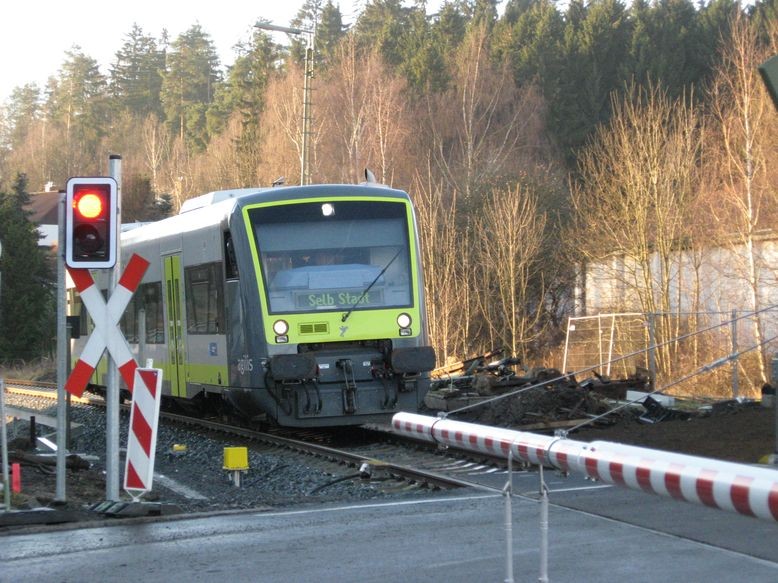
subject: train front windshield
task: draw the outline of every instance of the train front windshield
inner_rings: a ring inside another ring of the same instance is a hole
[[[258,247],[270,313],[353,310],[412,306],[412,297],[409,238],[406,205],[401,202],[347,201],[335,199],[329,202],[312,202],[257,208],[249,211]]]

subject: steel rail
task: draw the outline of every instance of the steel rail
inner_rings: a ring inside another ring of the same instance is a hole
[[[358,468],[366,464],[377,473],[393,476],[411,483],[418,483],[444,489],[468,487],[491,491],[496,489],[476,482],[430,470],[382,460],[372,456],[359,454],[319,444],[211,420],[162,411],[159,416],[167,421],[197,428],[245,438],[255,442],[267,444],[302,453],[319,457]],[[11,393],[22,395],[57,399],[56,384],[31,381],[8,380],[6,390]],[[72,402],[96,406],[105,406],[103,398],[71,397]]]

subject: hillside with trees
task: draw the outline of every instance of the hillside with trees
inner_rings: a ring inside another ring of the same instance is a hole
[[[550,0],[508,0],[499,12],[497,0],[448,0],[435,15],[427,15],[424,1],[367,0],[353,22],[347,23],[333,0],[305,0],[291,26],[316,29],[311,170],[313,182],[359,182],[369,167],[380,182],[409,191],[421,221],[431,332],[440,362],[502,346],[532,362],[559,344],[572,303],[576,266],[620,251],[646,266],[629,296],[645,311],[671,311],[670,288],[649,294],[655,280],[669,281],[667,254],[681,243],[697,250],[734,233],[746,246],[759,229],[773,228],[778,200],[778,118],[756,73],[756,66],[778,51],[778,1],[761,0],[750,6],[727,0],[696,4],[690,0],[573,0],[563,7]],[[107,72],[76,46],[64,55],[61,67],[44,88],[31,84],[15,89],[0,115],[0,191],[10,191],[21,172],[34,192],[50,181],[61,187],[69,176],[101,174],[109,152],[124,156],[124,221],[157,219],[161,201],[176,211],[187,198],[216,189],[269,185],[280,176],[295,185],[301,173],[304,39],[292,38],[282,46],[259,28],[237,45],[234,62],[221,64],[206,26],[195,24],[176,38],[154,38],[137,23],[124,37]],[[744,275],[743,286],[759,286],[758,259]]]

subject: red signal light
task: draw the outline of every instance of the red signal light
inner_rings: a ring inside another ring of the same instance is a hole
[[[103,211],[103,199],[97,194],[89,192],[84,192],[74,203],[76,212],[86,219],[93,219],[99,217]]]
[[[65,252],[65,260],[68,267],[102,269],[113,267],[116,262],[119,226],[118,221],[118,191],[116,181],[109,177],[79,177],[69,179],[67,184],[65,225],[66,231]]]

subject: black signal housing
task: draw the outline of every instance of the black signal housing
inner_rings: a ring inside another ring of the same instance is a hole
[[[66,238],[66,265],[71,268],[110,269],[116,264],[118,237],[118,219],[117,183],[112,177],[76,177],[68,180],[66,192],[66,211],[65,216]]]

